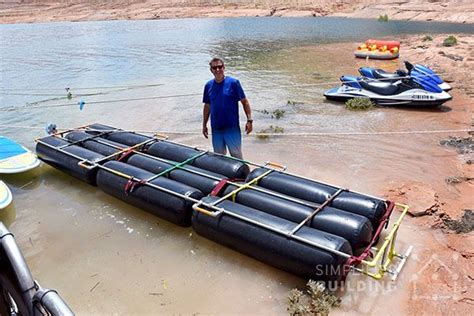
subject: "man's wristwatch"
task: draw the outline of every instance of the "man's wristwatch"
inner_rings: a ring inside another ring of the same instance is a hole
[[[253,119],[247,119],[247,123],[253,123]]]

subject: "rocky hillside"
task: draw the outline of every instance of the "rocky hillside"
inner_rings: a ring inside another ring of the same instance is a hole
[[[221,0],[217,1],[199,0],[140,0],[136,1],[124,0],[96,1],[78,0],[74,1],[64,0],[5,0],[0,3],[0,23],[14,23],[60,21],[110,20],[123,19],[146,19],[200,17],[272,16],[340,16],[364,18],[377,18],[381,15],[387,14],[389,19],[405,20],[442,21],[464,23],[474,23],[474,2],[470,0],[449,0],[445,1],[427,0],[404,1],[398,0],[293,0],[286,1],[280,0],[273,1],[267,0]]]

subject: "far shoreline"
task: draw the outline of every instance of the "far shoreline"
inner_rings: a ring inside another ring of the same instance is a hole
[[[250,16],[215,16],[211,17],[203,16],[179,17],[150,18],[136,19],[113,19],[91,20],[78,20],[74,19],[70,20],[34,21],[26,21],[10,23],[2,23],[0,20],[0,25],[11,25],[9,26],[18,25],[44,24],[59,23],[76,23],[99,22],[115,22],[122,21],[120,22],[130,21],[128,22],[137,21],[159,21],[182,20],[203,20],[238,19],[247,19],[245,18],[254,19],[320,19],[340,19],[379,22],[371,18],[363,18],[359,17],[327,15],[328,16]],[[459,26],[470,25],[470,24],[448,21],[431,21],[409,20],[393,20],[395,19],[379,23],[388,23],[395,22],[400,23],[405,22],[416,23],[439,24],[454,25]],[[435,33],[436,34],[474,34],[474,24],[472,32],[468,31],[463,32],[463,31]],[[399,35],[406,35],[413,34],[415,33],[403,33]]]
[[[72,22],[85,21],[177,19],[190,18],[199,18],[274,17],[332,17],[372,19],[376,20],[380,17],[387,16],[389,21],[412,21],[441,22],[463,24],[474,24],[474,6],[467,1],[451,1],[439,3],[426,0],[412,4],[408,2],[402,3],[395,7],[391,1],[381,0],[376,3],[369,0],[355,0],[347,3],[322,0],[307,1],[305,5],[288,1],[275,1],[281,5],[247,1],[225,2],[217,5],[210,1],[185,1],[178,3],[172,0],[145,0],[141,2],[104,1],[71,3],[63,0],[12,1],[0,3],[0,24],[38,23],[68,21]]]

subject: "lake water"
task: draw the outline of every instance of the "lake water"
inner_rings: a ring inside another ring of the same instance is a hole
[[[0,63],[2,88],[0,98],[0,109],[12,108],[16,111],[0,113],[2,123],[39,126],[44,126],[51,121],[64,128],[77,126],[86,121],[101,119],[112,112],[129,116],[135,113],[124,127],[137,129],[152,118],[161,123],[152,127],[172,131],[195,131],[199,124],[199,108],[203,83],[210,78],[207,63],[212,56],[221,56],[227,61],[227,73],[240,79],[256,110],[274,110],[289,100],[322,102],[320,91],[334,85],[354,59],[344,60],[341,64],[333,61],[340,60],[338,52],[328,50],[308,61],[299,60],[292,50],[326,43],[349,42],[362,42],[368,37],[391,37],[413,33],[425,34],[463,32],[474,33],[474,25],[460,24],[392,21],[385,24],[374,20],[333,18],[237,18],[233,19],[199,19],[28,24],[0,25]],[[160,84],[146,89],[112,89],[108,87],[145,85]],[[139,98],[151,98],[139,101],[100,103],[95,102]],[[79,112],[77,104],[81,100],[86,103],[87,111]],[[65,88],[69,88],[74,98],[67,100]],[[41,109],[31,109],[32,106],[48,106]],[[163,96],[194,95],[167,98]],[[124,122],[116,116],[122,127]],[[68,104],[72,106],[55,107]]]
[[[211,144],[200,135],[202,106],[201,95],[204,83],[211,78],[207,63],[214,56],[224,57],[227,65],[226,73],[240,79],[254,110],[254,131],[267,130],[270,125],[284,128],[284,135],[263,140],[250,136],[244,138],[244,156],[254,162],[273,161],[288,165],[291,172],[373,194],[381,194],[385,185],[412,179],[443,182],[446,170],[432,170],[433,163],[442,159],[456,160],[437,145],[441,135],[383,136],[372,138],[356,134],[373,132],[457,128],[470,120],[453,121],[450,116],[467,111],[463,106],[448,105],[440,110],[420,111],[378,108],[364,113],[347,111],[342,105],[325,101],[321,93],[337,84],[341,74],[356,74],[358,67],[367,65],[396,70],[402,61],[366,61],[353,58],[353,49],[367,38],[397,38],[406,34],[474,33],[474,25],[460,24],[363,20],[338,18],[237,18],[232,19],[200,19],[59,23],[0,25],[0,134],[13,138],[33,150],[35,138],[45,135],[44,127],[52,121],[60,128],[71,128],[97,122],[132,130],[168,132],[172,140],[207,149]],[[15,199],[14,204],[0,215],[15,234],[35,277],[42,285],[57,289],[78,314],[246,313],[285,314],[287,290],[305,284],[302,280],[197,236],[191,229],[183,229],[121,202],[44,164],[32,173],[19,176],[2,177],[12,189]],[[268,114],[276,110],[285,111],[283,118],[277,119]],[[309,136],[320,133],[355,133],[353,135]],[[65,88],[69,88],[73,99],[67,99]],[[86,107],[81,111],[77,103],[82,100]],[[308,136],[291,135],[302,132]]]

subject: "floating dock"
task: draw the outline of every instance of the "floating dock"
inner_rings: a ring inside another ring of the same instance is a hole
[[[404,254],[397,253],[395,246],[396,235],[402,220],[408,210],[407,206],[310,179],[287,172],[285,166],[270,162],[258,164],[206,151],[169,141],[166,135],[157,134],[150,136],[99,124],[92,124],[87,126],[54,134],[37,140],[36,153],[41,160],[126,202],[141,208],[177,225],[185,227],[191,226],[198,234],[276,267],[302,277],[330,282],[343,280],[349,271],[356,270],[379,280],[387,272],[394,278],[398,275],[411,250]],[[382,240],[381,234],[388,226],[389,220],[395,208],[401,209],[401,214]],[[393,267],[395,258],[399,261],[397,267]],[[379,248],[375,247],[379,240],[381,244]]]

